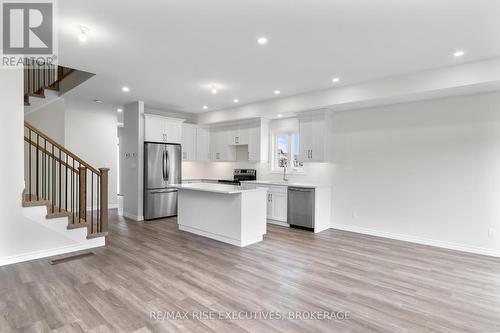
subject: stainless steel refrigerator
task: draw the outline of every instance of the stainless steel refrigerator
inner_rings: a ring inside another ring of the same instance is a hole
[[[167,144],[146,142],[144,148],[144,217],[146,220],[172,216],[177,215],[177,200],[178,194],[176,188],[171,186],[174,184],[180,184],[182,180],[181,175],[181,146],[177,144]]]

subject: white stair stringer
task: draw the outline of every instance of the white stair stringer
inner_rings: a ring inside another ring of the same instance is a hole
[[[46,219],[47,211],[47,206],[34,206],[32,207],[23,207],[23,213],[24,217],[36,222],[49,229],[58,233],[75,242],[75,245],[81,244],[81,250],[105,246],[105,237],[100,237],[87,239],[87,228],[68,229],[68,217],[55,218],[51,219]],[[68,252],[74,252],[75,250]]]
[[[59,93],[57,91],[46,89],[44,92],[45,98],[31,96],[30,98],[29,96],[29,101],[30,105],[25,105],[24,107],[24,111],[25,115],[36,111],[41,108],[54,102],[59,99],[60,99]]]

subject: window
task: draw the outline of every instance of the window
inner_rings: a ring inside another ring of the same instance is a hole
[[[287,166],[290,171],[302,172],[302,164],[299,160],[299,132],[277,132],[274,136],[273,163],[273,171],[282,171],[283,166]]]

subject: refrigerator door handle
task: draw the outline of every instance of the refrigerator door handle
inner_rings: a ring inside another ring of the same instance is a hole
[[[152,194],[159,194],[170,193],[177,192],[177,189],[172,189],[168,190],[154,191],[149,192]]]
[[[168,151],[164,152],[166,153],[166,180],[168,183],[169,179],[169,175],[170,171],[169,164],[170,164],[169,155]]]
[[[162,161],[162,176],[164,181],[168,180],[166,178],[166,151],[163,152]]]

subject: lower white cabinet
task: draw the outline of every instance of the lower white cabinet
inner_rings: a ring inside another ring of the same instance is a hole
[[[269,199],[267,217],[268,219],[287,223],[287,193],[285,192],[284,194],[280,192],[269,191],[268,194],[268,201]],[[284,187],[284,188],[286,192],[286,187]]]
[[[278,224],[287,223],[287,203],[288,199],[287,194],[288,186],[282,186],[262,184],[252,184],[242,183],[242,189],[253,189],[257,187],[263,187],[268,189],[267,198],[267,218],[271,224],[273,221],[282,222]]]

